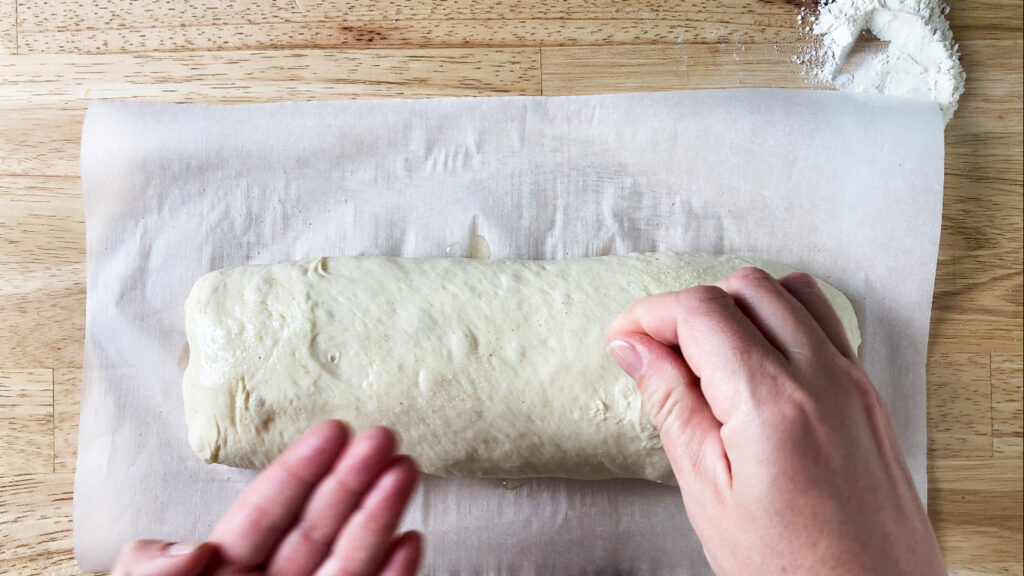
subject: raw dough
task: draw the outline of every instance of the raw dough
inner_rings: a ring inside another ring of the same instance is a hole
[[[523,261],[466,259],[330,258],[265,266],[245,266],[214,271],[198,279],[185,305],[190,357],[184,380],[185,410],[192,448],[207,461],[248,468],[262,468],[313,423],[334,417],[357,429],[380,423],[399,431],[402,451],[412,455],[425,473],[448,476],[611,478],[626,477],[675,482],[656,432],[645,415],[635,385],[607,356],[603,328],[629,303],[642,296],[714,282],[753,262],[735,257],[694,254],[655,253],[556,261]],[[856,347],[860,340],[850,301],[835,289],[822,283]],[[757,265],[779,276],[790,270],[778,265],[758,261]]]

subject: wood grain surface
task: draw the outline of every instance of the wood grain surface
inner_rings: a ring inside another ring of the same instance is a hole
[[[792,58],[812,41],[798,29],[799,0],[501,0],[194,0],[186,3],[125,0],[0,0],[0,574],[77,574],[71,543],[71,506],[85,312],[84,222],[78,178],[78,148],[84,112],[91,98],[224,103],[355,98],[575,94],[626,91],[738,87],[824,88],[806,84]],[[928,365],[928,429],[930,513],[952,574],[1024,574],[1022,527],[1022,451],[1024,292],[1024,184],[1022,180],[1022,3],[1018,0],[954,0],[949,16],[968,76],[967,90],[947,131],[946,186]]]

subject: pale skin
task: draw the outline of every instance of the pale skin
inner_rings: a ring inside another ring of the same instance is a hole
[[[936,538],[912,482],[884,403],[861,368],[835,313],[811,276],[796,274],[777,280],[761,270],[743,269],[717,284],[643,298],[622,312],[607,329],[610,355],[638,386],[670,460],[689,517],[712,568],[718,575],[946,575]],[[204,544],[137,541],[124,550],[114,569],[114,576],[240,574],[408,576],[416,572],[423,542],[417,533],[394,534],[417,479],[412,460],[395,454],[395,436],[383,428],[366,429],[352,440],[341,422],[318,424],[297,441],[245,490]]]

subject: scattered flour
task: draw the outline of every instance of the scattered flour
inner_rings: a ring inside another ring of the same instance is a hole
[[[817,17],[804,8],[798,16],[798,25],[806,32],[819,36],[822,41],[795,58],[811,81],[831,84],[843,90],[932,99],[939,105],[947,123],[952,117],[964,88],[965,74],[959,62],[959,51],[946,18],[949,7],[943,0],[821,0]],[[887,48],[872,55],[852,73],[843,74],[840,69],[863,30],[869,30],[879,39],[888,43]]]

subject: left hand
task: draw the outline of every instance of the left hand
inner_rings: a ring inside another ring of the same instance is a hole
[[[411,531],[394,537],[399,520],[410,498],[417,479],[417,470],[410,457],[394,454],[397,439],[387,428],[368,428],[348,443],[348,430],[340,421],[328,421],[313,427],[276,459],[236,500],[204,544],[176,544],[144,539],[130,544],[119,556],[111,576],[288,575],[358,575],[409,576],[415,573],[420,560],[422,544],[420,534]]]

